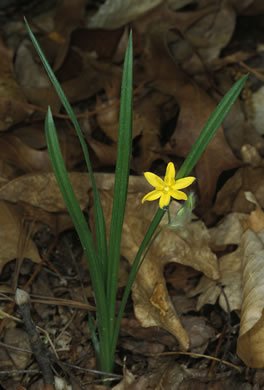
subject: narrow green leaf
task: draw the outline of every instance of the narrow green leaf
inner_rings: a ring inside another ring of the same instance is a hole
[[[89,172],[94,196],[94,202],[96,225],[96,237],[98,256],[100,261],[99,266],[101,265],[101,270],[104,276],[106,280],[107,257],[107,248],[106,235],[105,222],[101,203],[92,168],[89,157],[88,149],[81,130],[77,119],[67,98],[51,68],[46,59],[44,54],[41,49],[37,41],[28,24],[25,18],[25,23],[31,40],[38,54],[49,77],[63,105],[73,124],[79,138],[80,142],[84,155],[88,171]]]
[[[118,144],[115,177],[114,193],[109,243],[109,258],[107,276],[107,297],[109,304],[109,318],[110,334],[112,334],[114,328],[116,301],[116,296],[120,255],[121,237],[125,211],[128,187],[130,159],[131,155],[132,135],[132,120],[133,110],[132,106],[133,100],[133,82],[132,77],[133,57],[132,34],[130,33],[125,57],[121,93]]]
[[[98,322],[100,338],[100,346],[102,350],[99,356],[104,359],[104,369],[111,370],[111,366],[109,350],[110,342],[109,344],[108,319],[108,314],[103,277],[100,271],[98,259],[91,232],[89,228],[72,187],[64,162],[59,144],[55,126],[50,108],[49,106],[45,121],[45,129],[47,144],[52,166],[55,175],[62,195],[79,237],[87,260],[91,277],[93,290],[95,295],[98,312]],[[98,349],[98,345],[94,346]]]

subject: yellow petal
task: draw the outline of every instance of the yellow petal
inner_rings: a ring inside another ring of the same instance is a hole
[[[162,194],[162,192],[157,190],[153,190],[155,191],[152,191],[145,195],[143,199],[142,198],[142,203],[144,203],[146,201],[152,201],[158,199]]]
[[[162,188],[164,187],[164,182],[160,177],[155,174],[154,174],[151,172],[145,172],[144,175],[146,179],[153,187],[157,187]]]
[[[165,177],[164,181],[167,186],[172,185],[175,181],[175,168],[173,163],[171,161],[167,166]]]
[[[180,189],[185,188],[192,184],[196,178],[194,177],[187,177],[180,179],[176,180],[176,182],[172,187],[173,190],[177,190]]]
[[[175,199],[178,200],[187,200],[187,196],[184,192],[176,190],[174,190],[170,189],[169,191],[169,195]]]
[[[160,196],[159,207],[162,209],[169,204],[171,196],[170,198],[170,195],[167,193],[162,193],[161,198]]]

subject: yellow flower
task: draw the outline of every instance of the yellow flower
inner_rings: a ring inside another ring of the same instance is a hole
[[[150,172],[145,172],[144,175],[146,179],[155,189],[144,196],[142,203],[146,201],[152,201],[160,198],[159,203],[159,207],[163,208],[169,204],[171,197],[178,200],[187,200],[187,195],[183,192],[178,190],[187,187],[192,184],[196,177],[186,177],[181,179],[175,180],[175,169],[174,165],[171,161],[167,166],[166,172],[164,180],[163,180],[157,175]]]

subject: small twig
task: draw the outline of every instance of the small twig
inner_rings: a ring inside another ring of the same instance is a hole
[[[37,374],[41,372],[39,370],[35,370],[31,369],[33,370],[10,370],[0,371],[0,375],[10,375],[27,374]]]
[[[112,373],[110,374],[106,372],[98,370],[89,369],[81,367],[76,365],[70,364],[63,362],[60,361],[59,363],[63,366],[64,366],[76,369],[81,371],[88,372],[92,374],[98,374],[102,376],[102,375],[111,376],[116,380],[117,378],[120,379],[124,376],[121,375]],[[111,378],[107,378],[107,380],[109,379]]]
[[[242,370],[240,367],[239,367],[229,362],[219,358],[214,357],[207,355],[191,352],[164,352],[160,354],[160,356],[177,355],[184,355],[194,357],[198,357],[205,358],[205,359],[217,361],[223,364],[233,368],[240,372],[241,374]],[[152,354],[148,354],[151,356],[156,355]]]
[[[22,352],[29,353],[31,354],[32,352],[33,351],[21,348],[16,347],[12,345],[7,344],[2,342],[0,342],[0,347],[4,347],[3,348],[17,351]]]
[[[15,296],[15,301],[18,306],[23,319],[24,324],[30,340],[32,351],[34,355],[42,373],[44,382],[47,385],[54,385],[54,378],[53,373],[51,367],[50,356],[41,340],[40,336],[36,328],[36,326],[32,320],[30,310],[30,299],[29,294],[25,291],[17,288]]]

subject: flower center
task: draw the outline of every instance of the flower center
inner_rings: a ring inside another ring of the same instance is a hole
[[[166,186],[162,189],[166,192],[170,191],[169,190],[169,186]]]

